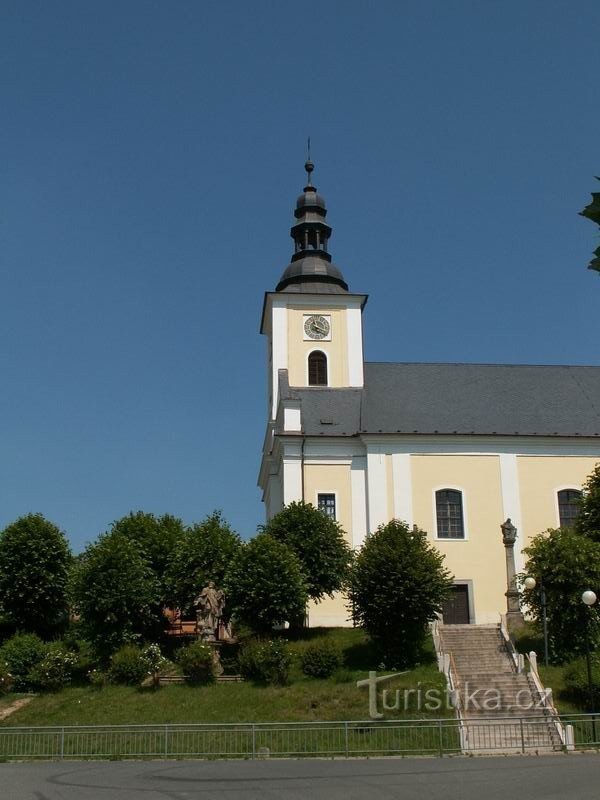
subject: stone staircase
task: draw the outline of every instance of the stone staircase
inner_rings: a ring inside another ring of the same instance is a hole
[[[465,749],[470,752],[537,752],[561,749],[562,743],[555,722],[556,715],[551,708],[544,707],[541,695],[530,675],[519,669],[519,659],[499,625],[438,625],[438,649],[449,656],[449,667],[458,701],[457,706],[463,725]]]

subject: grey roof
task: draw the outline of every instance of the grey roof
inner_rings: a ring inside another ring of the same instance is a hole
[[[307,435],[354,435],[359,433],[450,434],[561,436],[600,437],[600,367],[472,364],[365,363],[365,389],[290,389],[294,396],[301,400],[304,431]]]

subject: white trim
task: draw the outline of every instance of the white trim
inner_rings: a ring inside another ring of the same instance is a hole
[[[288,505],[292,502],[302,500],[302,463],[300,458],[283,458],[283,504]]]
[[[328,351],[325,349],[317,346],[305,354],[305,383],[306,387],[315,387],[328,388],[330,384],[329,380],[330,376],[329,363],[330,360]],[[321,353],[326,357],[327,384],[309,384],[309,367],[308,362],[311,355],[317,352]]]
[[[301,410],[299,404],[293,406],[284,401],[283,413],[284,423],[284,430],[292,432],[300,432],[302,429]]]
[[[352,458],[350,475],[351,479],[351,499],[352,529],[351,534],[353,547],[357,548],[363,545],[367,535],[367,460],[365,456],[360,455]]]
[[[271,376],[271,392],[272,398],[271,415],[270,419],[275,419],[277,414],[279,399],[278,393],[279,387],[279,369],[288,369],[288,352],[287,309],[286,307],[274,302],[272,309],[272,326],[271,341],[272,353]]]
[[[554,488],[554,493],[555,516],[557,523],[556,527],[560,527],[560,515],[558,499],[558,494],[560,491],[567,490],[577,491],[581,494],[583,494],[583,486],[575,486],[571,484],[566,485],[561,485]]]
[[[412,528],[413,522],[412,474],[411,465],[411,455],[407,453],[394,453],[392,457],[393,504],[394,512],[394,517],[405,522]]]
[[[385,453],[375,452],[367,452],[367,459],[368,514],[368,531],[373,532],[381,525],[388,522],[387,473],[386,466],[386,457]]]
[[[404,453],[434,455],[497,455],[501,453],[528,456],[546,456],[559,455],[563,457],[576,457],[587,456],[600,459],[600,440],[591,438],[577,437],[549,437],[519,436],[433,435],[396,434],[386,435],[362,434],[361,439],[371,452]]]
[[[362,314],[361,307],[348,307],[346,312],[347,340],[348,385],[351,387],[360,387],[364,386],[363,355]]]
[[[469,540],[469,531],[466,498],[466,493],[463,487],[451,484],[443,484],[432,489],[433,519],[433,524],[432,531],[435,531],[434,540],[444,542],[464,542]],[[458,491],[461,495],[461,502],[463,529],[463,538],[445,537],[439,537],[437,527],[437,515],[436,492],[445,490]]]
[[[518,458],[516,454],[498,453],[499,460],[503,515],[503,520],[498,523],[497,534],[500,539],[500,525],[509,517],[517,529],[517,536],[514,549],[515,559],[515,565],[517,573],[523,572],[525,563],[523,549],[525,545],[522,524],[522,515],[520,495],[520,485],[518,469]]]

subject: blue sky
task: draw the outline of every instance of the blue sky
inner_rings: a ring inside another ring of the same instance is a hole
[[[599,276],[585,268],[597,243],[596,227],[576,214],[588,201],[600,170],[600,3],[546,0],[425,2],[207,2],[4,0],[0,6],[0,368],[0,527],[29,511],[41,511],[66,531],[76,551],[131,509],[173,513],[193,522],[219,507],[241,535],[250,536],[264,517],[256,480],[266,416],[265,342],[257,332],[264,290],[273,289],[292,252],[289,230],[295,198],[304,184],[305,141],[312,136],[315,182],[326,198],[333,231],[330,250],[354,291],[370,293],[365,319],[365,347],[368,360],[600,364],[598,341]]]

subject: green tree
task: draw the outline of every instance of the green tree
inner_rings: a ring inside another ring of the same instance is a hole
[[[241,547],[228,569],[226,579],[226,591],[231,610],[237,620],[259,633],[267,633],[276,625],[294,620],[303,614],[308,598],[306,581],[299,559],[290,547],[265,534],[261,533]]]
[[[119,533],[110,532],[101,535],[95,543],[89,545],[74,565],[71,581],[71,591],[75,609],[80,613],[83,632],[94,645],[100,656],[107,657],[122,645],[147,636],[154,636],[162,624],[159,612],[160,586],[148,560],[135,541]]]
[[[598,464],[591,473],[583,487],[583,492],[580,504],[580,509],[574,525],[575,531],[583,535],[587,536],[594,541],[600,543],[600,464]]]
[[[379,527],[366,541],[355,560],[350,579],[349,600],[355,620],[363,627],[378,646],[389,667],[412,665],[416,660],[426,636],[428,623],[435,618],[450,590],[453,578],[443,566],[444,557],[427,540],[425,532],[415,527],[411,529],[404,522],[393,520]]]
[[[159,517],[138,510],[114,522],[111,527],[111,532],[122,535],[136,543],[147,558],[149,563],[162,587],[162,594],[166,592],[165,579],[165,573],[168,562],[174,550],[184,534],[184,525],[181,519],[168,514]]]
[[[348,576],[352,553],[340,524],[310,504],[302,502],[292,502],[270,520],[261,530],[275,539],[286,544],[294,550],[301,563],[306,579],[309,598],[319,601],[325,595],[331,596],[336,591],[342,588]]]
[[[0,535],[0,608],[7,622],[20,630],[34,632],[44,637],[50,637],[66,623],[68,613],[67,588],[68,572],[72,557],[65,535],[59,528],[39,514],[29,514],[18,519],[6,527]]]
[[[592,193],[592,202],[580,212],[581,215],[600,225],[600,192]],[[594,252],[594,257],[588,266],[588,268],[600,272],[600,246]]]
[[[523,589],[524,601],[531,611],[539,627],[542,617],[541,595],[539,589],[539,577],[543,578],[550,649],[554,660],[567,660],[585,651],[585,625],[591,623],[589,629],[591,638],[598,643],[598,611],[596,607],[589,608],[584,605],[581,599],[582,592],[590,588],[597,590],[600,585],[600,544],[588,537],[565,528],[547,531],[535,537],[524,552],[527,557],[525,570],[519,577],[521,583],[527,575],[536,578],[538,586],[531,590]]]
[[[190,612],[194,598],[208,581],[212,580],[220,587],[223,583],[226,571],[241,545],[240,538],[223,518],[221,512],[215,511],[201,522],[188,527],[177,540],[171,553],[166,569],[165,581],[167,599],[185,612]]]

